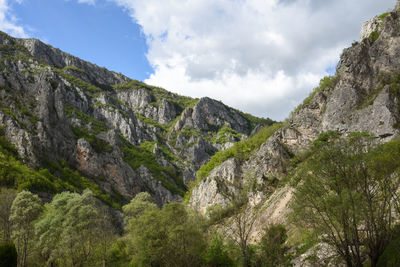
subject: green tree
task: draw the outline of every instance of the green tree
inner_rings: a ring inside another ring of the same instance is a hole
[[[216,179],[218,191],[226,200],[227,198],[229,204],[224,209],[229,211],[230,218],[227,220],[223,220],[225,227],[235,242],[239,245],[242,255],[244,266],[251,266],[251,260],[249,248],[249,239],[254,230],[254,225],[260,214],[263,202],[261,201],[256,205],[252,205],[249,201],[249,196],[258,190],[260,186],[253,175],[247,174],[243,180],[236,179],[232,182],[220,179]]]
[[[17,252],[14,244],[12,243],[4,243],[0,244],[0,266],[11,267],[17,267]]]
[[[224,242],[222,238],[218,235],[217,234],[213,234],[211,238],[210,242],[206,250],[204,259],[207,266],[212,267],[226,267],[235,266],[235,264],[233,260],[229,255],[229,253],[224,244]]]
[[[145,211],[158,209],[158,208],[154,200],[148,192],[139,192],[130,202],[130,203],[122,207],[124,216],[126,223],[130,223],[129,222],[132,218],[136,218],[143,214]]]
[[[376,266],[377,261],[392,237],[394,216],[398,211],[398,199],[400,156],[400,140],[395,140],[383,145],[375,146],[375,138],[363,133],[354,133],[345,138],[334,132],[328,132],[320,136],[313,145],[312,154],[302,165],[298,174],[302,181],[296,190],[293,212],[295,222],[309,228],[315,229],[320,236],[320,240],[334,247],[338,255],[346,262],[347,266],[363,266],[363,249],[365,249],[372,266]]]
[[[261,266],[286,266],[290,263],[286,255],[288,249],[285,245],[287,238],[287,234],[286,229],[283,225],[279,224],[274,224],[267,226],[264,230],[264,234],[259,244],[260,248],[260,252]]]
[[[36,237],[35,243],[39,253],[40,257],[43,261],[45,263],[51,266],[61,258],[63,258],[65,250],[61,246],[61,237],[63,233],[66,216],[68,212],[67,208],[67,204],[71,199],[79,197],[77,193],[64,192],[54,196],[52,202],[45,204],[43,215],[39,218],[35,224],[35,229]]]
[[[18,254],[18,265],[25,267],[27,264],[27,258],[31,248],[31,241],[34,235],[34,230],[33,223],[38,217],[42,209],[42,203],[38,196],[31,193],[27,191],[20,191],[17,195],[13,202],[11,207],[11,211],[10,220],[12,224],[12,238],[16,245],[17,250]]]
[[[133,199],[129,205],[134,206],[147,207],[139,213],[133,213],[138,216],[129,218],[128,232],[127,239],[130,244],[130,250],[133,255],[132,262],[135,266],[201,266],[203,253],[205,248],[205,243],[202,225],[202,219],[195,214],[187,211],[185,206],[181,203],[175,203],[164,205],[162,210],[156,208],[155,204],[148,201],[145,205],[130,205],[139,199]]]
[[[42,261],[50,266],[55,264],[63,266],[81,266],[87,264],[98,265],[102,264],[103,266],[107,264],[108,248],[110,247],[115,235],[108,208],[102,205],[90,190],[86,190],[81,194],[65,192],[55,195],[51,203],[46,204],[43,214],[35,223],[36,243]]]
[[[14,200],[17,194],[16,190],[12,189],[5,188],[1,188],[0,191],[0,232],[4,233],[2,238],[4,242],[11,242],[11,230],[12,226],[10,220],[9,220],[11,212],[11,207]]]

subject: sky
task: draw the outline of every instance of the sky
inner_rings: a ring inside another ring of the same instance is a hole
[[[0,29],[16,37],[30,37],[39,39],[76,56],[130,77],[183,95],[195,97],[211,97],[243,111],[261,117],[283,120],[316,87],[323,76],[334,74],[341,52],[353,42],[358,40],[362,23],[375,16],[394,8],[397,0],[0,0]]]

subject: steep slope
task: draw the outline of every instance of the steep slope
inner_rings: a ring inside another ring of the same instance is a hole
[[[288,205],[295,189],[288,182],[291,173],[296,171],[296,163],[311,142],[315,140],[320,133],[331,130],[346,133],[358,131],[365,131],[375,135],[380,142],[386,142],[399,135],[400,131],[400,28],[400,2],[393,11],[374,18],[363,25],[359,41],[343,51],[334,76],[322,79],[319,85],[301,105],[294,110],[290,116],[283,124],[270,128],[271,134],[265,135],[262,144],[251,150],[246,157],[238,157],[233,153],[224,157],[217,153],[201,170],[207,170],[206,175],[199,175],[196,183],[191,190],[189,201],[190,205],[205,215],[208,209],[217,205],[225,205],[226,200],[219,190],[218,183],[222,180],[229,184],[233,181],[243,181],[246,176],[254,176],[263,189],[256,194],[249,196],[252,204],[263,203],[263,211],[257,223],[253,238],[258,239],[257,235],[266,224],[275,222],[286,223],[286,216],[290,211]],[[248,146],[249,140],[235,144],[236,150]],[[218,156],[224,159],[220,164],[212,164]]]
[[[17,39],[0,32],[0,123],[4,138],[15,146],[17,153],[14,159],[28,165],[32,170],[47,169],[54,179],[60,179],[64,184],[57,191],[68,189],[70,185],[75,183],[72,173],[86,181],[86,185],[82,183],[74,186],[77,191],[83,188],[89,183],[100,188],[101,194],[110,195],[117,201],[127,201],[140,191],[150,191],[159,204],[178,200],[183,196],[188,182],[194,179],[196,171],[216,152],[229,146],[241,139],[246,138],[259,125],[271,124],[272,120],[256,118],[233,109],[217,101],[208,98],[194,99],[173,94],[161,88],[153,87],[110,71],[70,55],[34,39]],[[17,186],[23,188],[40,190],[35,184],[40,183],[40,178],[24,178],[30,182],[18,180],[10,174],[0,178],[0,185]]]

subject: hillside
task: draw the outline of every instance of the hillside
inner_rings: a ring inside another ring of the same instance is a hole
[[[255,178],[260,189],[250,192],[248,201],[254,207],[262,206],[262,211],[255,224],[255,229],[252,233],[252,242],[257,242],[261,239],[265,225],[281,223],[289,228],[289,239],[294,244],[304,244],[304,240],[298,242],[298,234],[289,221],[293,197],[302,178],[298,176],[302,169],[302,164],[310,155],[310,148],[315,140],[323,133],[332,131],[340,133],[345,136],[353,132],[366,132],[372,134],[378,143],[386,143],[399,137],[400,129],[400,33],[399,2],[393,11],[375,17],[363,25],[360,36],[360,41],[343,50],[335,75],[323,78],[317,88],[291,114],[289,118],[282,123],[269,128],[269,132],[260,133],[247,140],[237,143],[229,150],[218,152],[200,170],[188,196],[188,204],[204,215],[211,216],[214,210],[229,206],[231,199],[221,188],[228,188],[234,194],[239,194],[233,184],[243,184],[249,176]],[[303,260],[311,254],[297,255],[296,265],[307,265]],[[319,253],[321,260],[328,253]],[[229,222],[229,211],[224,218]],[[216,227],[227,227],[221,225]]]
[[[32,190],[44,195],[65,190],[82,190],[86,187],[92,188],[102,199],[115,204],[125,203],[139,192],[148,191],[161,204],[179,200],[185,193],[187,183],[195,178],[195,173],[215,153],[250,135],[255,129],[273,122],[268,119],[260,119],[236,110],[210,98],[194,99],[178,95],[157,87],[150,86],[80,59],[47,45],[36,39],[17,39],[0,32],[0,123],[4,142],[8,141],[16,148],[11,159],[24,170],[7,170],[7,159],[2,162],[4,176],[1,177],[0,185]],[[4,157],[9,157],[8,144],[2,147]],[[32,175],[24,175],[25,168]]]

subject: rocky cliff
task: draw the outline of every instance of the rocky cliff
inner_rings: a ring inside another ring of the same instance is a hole
[[[345,134],[350,132],[363,131],[371,133],[381,142],[385,142],[399,136],[400,130],[400,21],[400,3],[394,10],[376,17],[364,24],[360,36],[360,42],[355,42],[351,47],[344,49],[337,67],[335,75],[322,79],[320,84],[300,106],[295,109],[287,120],[281,125],[258,146],[242,159],[227,156],[227,159],[217,166],[205,166],[207,177],[198,177],[197,183],[192,190],[189,204],[203,214],[207,214],[208,209],[216,205],[225,205],[227,200],[222,196],[216,181],[225,181],[230,184],[233,180],[242,181],[249,175],[254,176],[263,189],[256,194],[249,196],[253,204],[262,203],[263,211],[257,223],[253,238],[258,239],[258,234],[267,223],[285,223],[290,210],[288,205],[295,189],[290,184],[286,182],[290,172],[296,171],[294,160],[301,155],[320,133],[331,130],[340,132]]]
[[[51,188],[57,191],[73,188],[80,190],[89,184],[99,190],[99,194],[109,195],[121,202],[125,202],[140,191],[149,191],[160,204],[178,200],[184,195],[187,183],[195,178],[196,171],[209,160],[214,153],[229,146],[233,143],[246,138],[253,130],[261,125],[271,124],[271,120],[260,119],[233,109],[210,98],[194,99],[177,95],[160,88],[150,86],[82,60],[34,39],[17,39],[0,32],[0,124],[2,135],[15,146],[17,153],[15,159],[28,166],[34,171],[44,170],[49,172],[49,183],[59,182],[60,186]],[[0,185],[5,185],[40,190],[38,179],[9,177],[0,179]],[[71,175],[86,182],[78,183]]]

